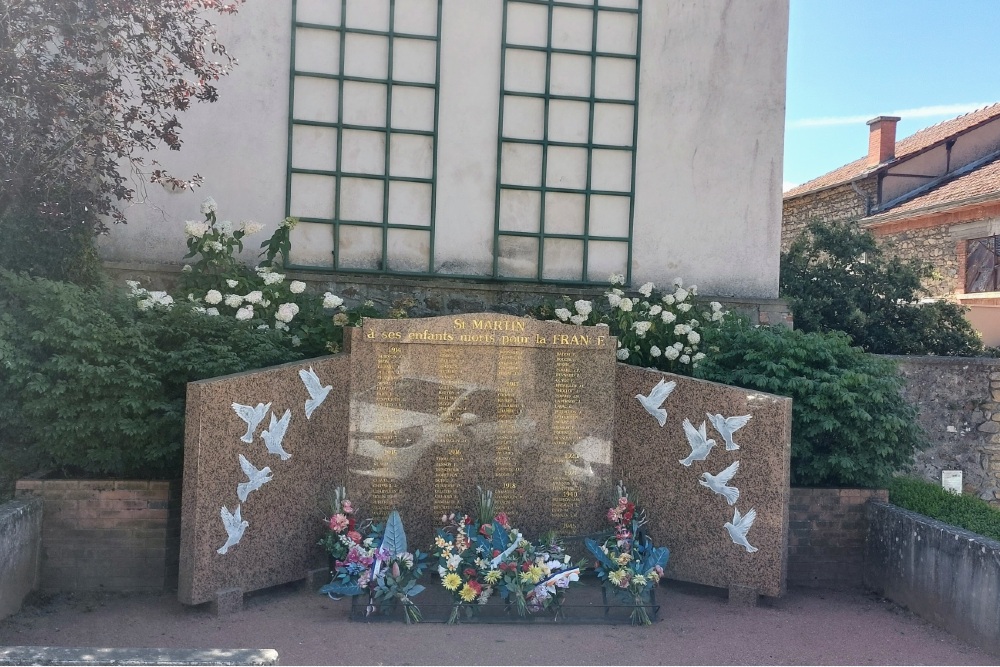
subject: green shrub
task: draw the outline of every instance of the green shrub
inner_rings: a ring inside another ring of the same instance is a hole
[[[911,461],[912,454],[924,441],[914,410],[900,395],[902,381],[892,361],[870,355],[851,345],[846,335],[835,333],[807,333],[782,327],[752,327],[745,319],[729,318],[722,326],[706,334],[707,357],[695,372],[698,377],[793,398],[791,484],[806,486],[884,487],[893,473]]]
[[[804,331],[842,331],[850,336],[854,344],[871,353],[884,354],[926,354],[968,356],[982,354],[982,342],[964,315],[965,309],[960,305],[943,301],[921,304],[922,281],[934,275],[931,264],[888,257],[871,232],[860,228],[857,223],[831,224],[812,222],[781,257],[780,280],[781,297],[787,299],[793,312],[796,327]]]
[[[912,478],[896,477],[889,484],[889,501],[895,505],[970,531],[995,540],[1000,540],[1000,511],[979,498],[954,494],[944,490],[940,485]]]
[[[102,266],[95,247],[95,227],[97,223],[92,214],[82,210],[81,206],[55,205],[36,205],[16,204],[6,209],[0,217],[0,238],[4,239],[7,251],[0,253],[0,267],[15,271],[24,271],[36,276],[88,285],[98,284],[103,277]]]
[[[233,319],[205,315],[182,303],[170,308],[159,306],[142,311],[122,289],[90,288],[0,271],[0,443],[4,444],[5,457],[25,472],[33,468],[58,468],[66,474],[154,477],[178,475],[181,468],[186,382],[291,361],[301,357],[277,332],[257,330]]]

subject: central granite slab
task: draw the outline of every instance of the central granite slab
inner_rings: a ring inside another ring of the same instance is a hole
[[[474,511],[478,486],[493,490],[497,511],[504,511],[527,536],[554,530],[565,537],[605,529],[604,509],[612,489],[612,451],[616,340],[605,327],[574,326],[487,313],[414,320],[368,320],[350,332],[350,391],[347,488],[362,512],[381,522],[394,508],[403,513],[415,544],[430,543],[443,515],[455,511]]]

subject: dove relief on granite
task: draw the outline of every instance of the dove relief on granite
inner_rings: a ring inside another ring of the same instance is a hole
[[[254,438],[254,434],[258,426],[270,409],[271,403],[264,404],[259,402],[255,407],[239,404],[234,402],[231,407],[241,419],[247,423],[248,428],[247,433],[240,438],[245,443],[252,443]]]
[[[685,458],[678,461],[684,466],[689,467],[693,461],[701,461],[705,460],[716,443],[714,440],[707,437],[706,423],[703,421],[697,430],[690,421],[690,420],[685,419],[682,424],[686,436],[692,452]]]
[[[740,462],[737,460],[717,475],[713,475],[707,472],[703,472],[699,480],[699,484],[708,488],[717,494],[722,495],[731,507],[739,499],[740,492],[738,488],[727,485],[739,469]]]
[[[666,398],[672,393],[676,386],[676,382],[672,381],[668,382],[661,378],[648,395],[636,394],[635,397],[647,412],[656,419],[661,427],[664,427],[667,417],[667,411],[661,407]]]
[[[265,466],[263,469],[258,469],[241,454],[239,454],[240,465],[243,471],[248,476],[248,481],[239,483],[237,487],[237,494],[241,502],[245,502],[250,492],[258,489],[272,479],[271,469]]]
[[[224,527],[227,533],[227,539],[224,545],[216,551],[220,554],[226,554],[230,547],[234,546],[239,543],[249,523],[241,518],[241,507],[239,504],[236,509],[235,513],[231,513],[225,505],[221,509],[221,516]]]
[[[265,443],[266,448],[268,452],[279,456],[282,461],[288,460],[292,456],[282,448],[282,443],[290,421],[291,415],[291,410],[287,408],[280,420],[277,420],[273,412],[271,414],[270,423],[267,429],[262,432],[261,436]]]
[[[752,416],[751,414],[726,418],[719,414],[715,414],[705,413],[714,427],[724,439],[727,451],[739,450],[739,446],[733,440],[733,434],[748,423]]]
[[[749,543],[747,537],[747,533],[756,519],[757,514],[755,509],[751,509],[746,515],[741,515],[738,508],[734,508],[734,517],[732,522],[727,522],[723,525],[728,532],[734,544],[744,547],[749,554],[759,550]]]
[[[323,386],[317,375],[311,366],[307,370],[303,369],[299,371],[299,375],[309,394],[310,398],[305,401],[304,407],[307,420],[310,419],[313,413],[324,401],[332,388],[332,385]]]

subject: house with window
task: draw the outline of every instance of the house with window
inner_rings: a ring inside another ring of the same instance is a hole
[[[254,262],[257,245],[287,216],[298,218],[287,268],[299,278],[355,298],[413,297],[426,312],[503,307],[531,296],[604,290],[611,273],[624,275],[631,285],[672,283],[676,276],[698,286],[701,295],[757,304],[763,320],[769,307],[779,322],[788,312],[777,300],[788,0],[683,3],[625,0],[278,0],[244,4],[237,14],[218,19],[219,38],[240,63],[219,85],[220,101],[192,108],[181,117],[183,148],[153,156],[171,173],[203,177],[198,192],[168,191],[151,183],[101,245],[102,256],[112,269],[138,279],[179,269],[185,250],[184,220],[199,219],[199,202],[208,195],[217,201],[220,220],[256,220],[267,227],[248,242],[243,258]]]
[[[832,223],[857,219],[901,257],[926,260],[933,264],[939,275],[927,285],[932,296],[955,299],[970,307],[969,318],[988,344],[1000,345],[1000,182],[1000,102],[929,127],[896,141],[897,117],[880,116],[869,121],[868,155],[783,193],[782,245],[785,249],[809,221],[816,219]]]

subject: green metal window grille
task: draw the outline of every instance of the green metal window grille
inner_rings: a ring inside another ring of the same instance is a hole
[[[426,275],[433,272],[442,0],[293,0],[288,140],[285,212],[301,221],[292,233],[293,253],[289,269]]]
[[[631,278],[642,0],[504,0],[496,192],[493,276],[498,279],[580,284],[605,284],[611,272],[624,273],[629,284]]]

